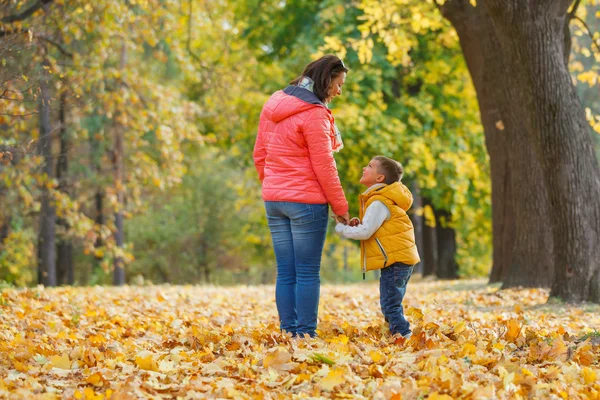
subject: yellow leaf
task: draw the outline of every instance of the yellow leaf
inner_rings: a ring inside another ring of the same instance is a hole
[[[453,329],[456,334],[460,334],[461,332],[465,330],[466,326],[465,322],[463,320],[455,325]]]
[[[345,376],[344,378],[345,370],[342,368],[335,368],[328,373],[326,377],[322,379],[319,383],[319,385],[323,390],[330,391],[336,386],[345,382]]]
[[[518,304],[516,304],[514,308],[515,313],[521,313],[522,311],[522,309],[520,305]]]
[[[102,376],[99,372],[97,372],[91,375],[86,378],[86,382],[92,385],[97,386],[101,386],[103,385],[103,381]]]
[[[506,340],[510,342],[514,342],[517,338],[519,335],[521,331],[521,327],[520,323],[516,320],[512,319],[508,321],[507,326],[507,331],[505,335]]]
[[[501,351],[502,350],[504,350],[505,346],[503,343],[497,343],[493,345],[493,349],[494,348]]]
[[[291,359],[291,355],[285,348],[281,347],[276,348],[271,350],[265,357],[263,361],[263,365],[267,368],[269,367],[277,369],[285,370],[290,369],[291,365],[289,363]]]
[[[68,354],[67,355],[66,353],[61,356],[54,356],[50,357],[49,361],[57,368],[69,370],[71,366],[71,363]]]
[[[413,307],[409,307],[407,311],[406,310],[406,315],[411,317],[413,320],[414,321],[422,320],[423,318],[423,314],[421,310],[417,308]]]
[[[369,354],[374,363],[378,363],[383,359],[385,358],[384,354],[383,354],[379,351],[371,351]]]
[[[439,394],[437,391],[432,393],[426,398],[429,400],[452,400],[454,399],[450,396],[445,394]]]
[[[147,370],[154,371],[158,372],[158,366],[156,362],[153,357],[153,354],[147,351],[142,351],[136,356],[135,361],[136,365],[141,369]]]
[[[474,354],[476,352],[477,348],[474,344],[470,343],[465,343],[463,346],[461,354],[463,357],[470,354]]]
[[[552,349],[550,351],[548,355],[552,358],[557,358],[563,360],[561,361],[566,361],[566,360],[568,353],[568,347],[561,338],[557,338],[553,343]]]
[[[596,373],[592,368],[586,367],[582,369],[582,373],[585,383],[589,385],[590,384],[594,383],[596,380]]]

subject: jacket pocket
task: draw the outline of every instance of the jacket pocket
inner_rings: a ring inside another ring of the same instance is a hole
[[[375,240],[384,258],[384,264],[382,268],[385,268],[387,264],[388,260],[388,257],[386,252],[378,238],[375,238]]]

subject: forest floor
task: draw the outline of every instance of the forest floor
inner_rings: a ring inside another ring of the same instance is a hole
[[[208,286],[167,286],[4,289],[0,294],[0,398],[74,398],[78,399],[193,398],[278,398],[473,399],[510,399],[527,398],[600,399],[600,331],[600,306],[588,304],[573,306],[554,301],[548,302],[548,290],[530,289],[500,290],[482,280],[410,282],[404,307],[414,333],[409,340],[391,338],[379,309],[379,292],[376,283],[322,286],[317,339],[293,339],[279,332],[273,286],[212,287]]]

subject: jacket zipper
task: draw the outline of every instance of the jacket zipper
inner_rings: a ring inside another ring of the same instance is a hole
[[[362,268],[363,280],[367,279],[366,278],[366,250],[364,247],[364,241],[361,241],[361,246],[363,257],[362,264]],[[363,218],[365,213],[364,206],[364,198],[361,198],[361,206]]]
[[[375,238],[376,243],[377,243],[384,258],[384,263],[383,268],[385,268],[388,260],[388,257],[383,247],[378,238]]]

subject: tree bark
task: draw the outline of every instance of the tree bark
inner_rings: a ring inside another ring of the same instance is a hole
[[[68,164],[70,148],[70,144],[66,127],[66,92],[63,90],[60,95],[59,124],[60,151],[57,164],[56,174],[59,185],[59,190],[65,194],[69,194],[68,169]],[[58,240],[57,251],[57,280],[59,284],[73,285],[74,281],[74,274],[72,253],[73,249],[71,240],[64,236]],[[62,228],[63,232],[67,232],[69,228],[67,221],[62,218],[58,218],[57,223]]]
[[[433,209],[436,217],[436,229],[438,256],[438,267],[436,272],[436,276],[441,279],[454,279],[458,278],[458,265],[456,261],[456,234],[454,229],[449,226],[451,219],[451,215],[449,211]]]
[[[436,227],[428,224],[424,217],[423,232],[423,255],[422,259],[423,269],[423,276],[434,275],[437,273],[438,265],[438,248],[437,244]],[[431,202],[427,197],[422,197],[422,203],[424,208],[427,206],[431,207]]]
[[[539,224],[547,223],[552,228],[556,269],[550,296],[559,297],[569,302],[591,301],[600,303],[600,200],[600,170],[594,152],[588,125],[565,62],[564,23],[571,0],[561,0],[533,2],[487,0],[483,2],[488,11],[500,44],[499,50],[511,72],[503,77],[509,103],[516,105],[510,109],[512,119],[523,121],[525,129],[522,135],[534,145],[534,154],[543,167],[543,179],[548,188],[551,210]]]
[[[473,7],[468,0],[451,0],[441,7],[442,14],[453,24],[459,37],[462,50],[476,90],[490,163],[492,190],[493,258],[490,282],[503,282],[503,287],[519,286],[538,287],[549,287],[552,281],[553,261],[552,233],[549,226],[539,222],[546,220],[550,210],[547,189],[543,179],[541,163],[535,157],[532,143],[522,134],[526,127],[521,119],[513,118],[509,108],[523,107],[510,102],[506,96],[503,76],[512,72],[497,50],[500,45],[486,9],[480,6]]]
[[[41,200],[41,210],[40,231],[38,244],[39,248],[38,253],[39,257],[38,268],[38,282],[46,286],[56,286],[57,282],[56,275],[56,249],[55,245],[56,237],[55,230],[56,214],[55,209],[48,186],[44,185],[42,189]],[[49,79],[48,72],[44,69],[40,83],[39,110],[39,153],[43,158],[43,170],[49,180],[54,178],[54,174],[52,148],[52,136]]]
[[[115,188],[117,196],[117,208],[115,211],[115,243],[118,251],[122,250],[124,246],[124,215],[123,211],[124,205],[124,158],[123,128],[116,120],[115,122],[115,140],[113,157],[114,173]],[[114,259],[114,267],[113,284],[119,286],[125,284],[125,275],[123,258],[118,254]],[[125,66],[127,54],[125,45],[123,44],[121,50],[119,69],[123,70]],[[117,113],[114,119],[117,120]]]

